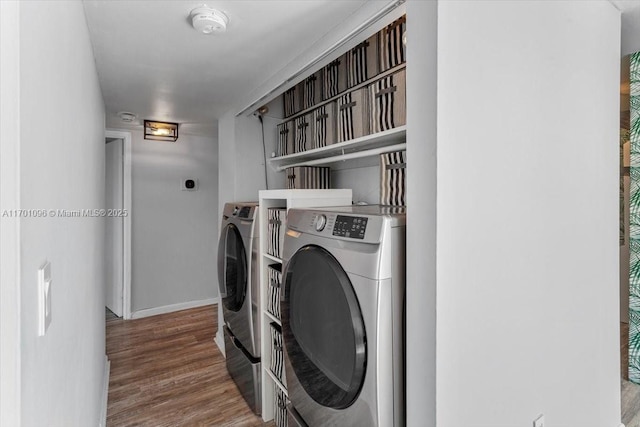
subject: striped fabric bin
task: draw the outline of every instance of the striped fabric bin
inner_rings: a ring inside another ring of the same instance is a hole
[[[303,82],[302,105],[302,110],[307,110],[305,109],[311,108],[317,104],[321,101],[322,91],[322,73],[318,71],[304,80]]]
[[[319,148],[336,143],[336,102],[331,102],[320,107],[314,110],[312,114],[313,118],[312,120],[314,128],[312,149]]]
[[[268,234],[267,249],[267,253],[278,258],[281,258],[284,239],[286,218],[286,208],[268,208],[268,219],[267,230]]]
[[[277,125],[277,139],[278,143],[276,151],[276,156],[283,156],[294,153],[294,121],[288,121]]]
[[[271,339],[271,357],[270,370],[281,383],[286,386],[284,363],[284,350],[281,326],[274,322],[270,323]]]
[[[347,60],[346,55],[343,55],[325,66],[322,71],[322,99],[326,100],[335,96],[343,92],[347,89]]]
[[[331,172],[329,167],[321,167],[301,166],[301,167],[286,168],[287,189],[331,189]]]
[[[295,139],[294,152],[296,153],[303,152],[307,150],[312,148],[313,123],[313,119],[312,114],[307,114],[295,118]]]
[[[385,153],[380,155],[381,187],[380,204],[390,206],[406,206],[406,151],[399,151],[397,152]]]
[[[347,62],[348,87],[350,88],[364,82],[369,79],[375,77],[379,71],[379,63],[378,34],[372,36],[347,52],[346,56]]]
[[[268,266],[268,274],[269,278],[268,287],[268,292],[267,311],[279,320],[281,319],[280,305],[281,289],[281,279],[282,275],[281,270],[282,269],[281,264],[273,264]]]
[[[406,73],[404,69],[397,72],[377,80],[369,86],[370,118],[370,127],[371,133],[375,133],[391,129],[406,124]]]
[[[368,93],[366,88],[362,88],[347,93],[339,98],[337,103],[338,109],[337,116],[338,138],[338,142],[341,142],[361,137],[369,134],[369,124],[367,103],[368,99]]]
[[[283,97],[283,106],[284,116],[288,117],[298,112],[299,110],[299,100],[297,92],[296,87],[293,87],[284,92]]]
[[[403,41],[403,37],[406,30],[406,14],[377,33],[377,39],[379,51],[379,72],[383,72],[405,62],[406,58],[405,47]]]
[[[280,389],[280,387],[274,384],[274,423],[276,427],[288,427],[288,416],[286,407],[288,402],[288,399],[284,391]]]

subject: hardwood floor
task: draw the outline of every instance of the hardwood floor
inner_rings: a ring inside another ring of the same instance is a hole
[[[640,386],[631,382],[622,379],[622,391],[621,395],[622,407],[622,421],[626,427],[640,427]]]
[[[225,360],[213,340],[217,329],[216,305],[199,308],[134,320],[124,321],[108,313],[106,324],[107,354],[111,364],[108,401],[107,426],[112,427],[142,426],[157,427],[196,426],[232,426],[236,427],[271,426],[272,422],[264,425],[261,418],[253,414],[228,374],[225,365]]]
[[[622,421],[626,427],[640,427],[640,386],[628,381],[628,341],[629,325],[626,323],[621,323],[620,330],[621,369],[622,376],[621,385],[621,397]]]

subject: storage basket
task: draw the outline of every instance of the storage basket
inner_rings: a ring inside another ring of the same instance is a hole
[[[389,75],[381,78],[377,80],[369,86],[370,126],[371,133],[375,133],[391,129],[406,124],[406,73],[404,69]]]
[[[380,204],[390,206],[406,206],[406,151],[395,152],[385,153],[380,155],[381,185]]]
[[[403,37],[406,30],[406,15],[404,15],[377,33],[379,53],[379,72],[383,72],[401,64],[406,61],[405,46],[403,42]]]
[[[277,125],[277,130],[278,144],[276,152],[276,156],[283,156],[294,153],[294,125],[293,121],[288,121]]]
[[[350,88],[364,82],[369,79],[375,77],[379,71],[379,63],[378,34],[372,36],[347,52],[346,56],[347,62],[348,86]]]
[[[312,139],[313,131],[312,114],[307,114],[295,118],[295,148],[294,152],[297,153],[305,151],[312,147]]]
[[[286,386],[284,363],[284,350],[281,326],[274,322],[270,323],[271,339],[271,357],[270,370],[281,383]]]
[[[338,110],[337,114],[338,130],[338,142],[341,142],[361,137],[369,134],[369,121],[367,103],[368,96],[366,87],[349,92],[338,98]]]
[[[319,148],[336,143],[336,102],[331,102],[315,109],[312,114],[314,131],[313,143],[312,148]]]
[[[335,96],[343,92],[347,89],[347,59],[345,54],[330,63],[323,68],[322,73],[323,78],[322,81],[322,99],[326,100]]]
[[[287,189],[331,189],[331,175],[329,167],[321,167],[301,166],[301,167],[286,168]]]
[[[281,319],[280,305],[281,287],[281,264],[273,264],[268,266],[268,274],[269,278],[268,287],[268,294],[267,311],[279,320]]]
[[[305,110],[312,107],[317,104],[321,101],[322,91],[322,73],[318,71],[304,80],[303,86],[302,101],[302,109]]]
[[[267,253],[278,258],[281,258],[282,250],[284,239],[286,219],[286,208],[268,208],[268,221],[267,228],[268,234]]]
[[[288,399],[284,391],[280,389],[278,385],[274,384],[274,423],[276,427],[288,427],[288,418],[287,409]]]
[[[296,87],[293,87],[284,92],[283,97],[283,106],[284,116],[287,117],[291,116],[299,111],[299,101],[296,89]]]

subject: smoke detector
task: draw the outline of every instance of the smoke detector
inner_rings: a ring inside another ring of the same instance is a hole
[[[129,123],[133,123],[136,119],[137,118],[135,114],[130,112],[121,112],[117,113],[118,117],[124,122]]]
[[[190,14],[192,25],[196,30],[204,34],[216,34],[225,32],[228,22],[228,17],[222,12],[204,5],[192,10]]]

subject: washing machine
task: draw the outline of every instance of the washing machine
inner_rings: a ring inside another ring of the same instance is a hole
[[[403,309],[405,290],[405,231],[406,217],[404,208],[373,206],[350,206],[346,207],[311,209],[289,209],[283,256],[284,265],[283,278],[284,293],[281,302],[282,326],[285,351],[285,366],[289,401],[288,408],[288,426],[338,426],[387,427],[404,425],[404,394]]]
[[[258,204],[254,202],[225,203],[221,225],[221,231],[218,252],[218,283],[223,311],[224,324],[223,328],[224,334],[227,370],[237,385],[244,398],[255,413],[261,414],[260,330],[260,320],[258,311],[259,293],[258,273],[259,269],[259,227]]]

